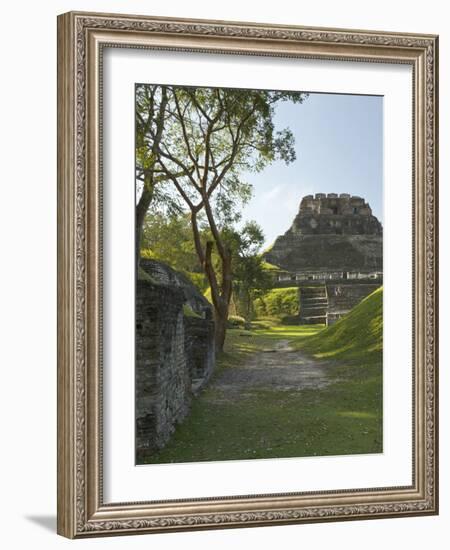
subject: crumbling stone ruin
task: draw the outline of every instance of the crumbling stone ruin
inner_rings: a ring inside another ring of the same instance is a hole
[[[214,325],[211,305],[188,279],[161,262],[142,259],[140,266],[149,276],[149,280],[138,280],[136,287],[136,381],[135,385],[136,411],[136,455],[138,463],[150,453],[165,446],[169,440],[177,425],[189,412],[192,398],[207,382],[215,366]]]
[[[267,261],[280,267],[286,273],[280,273],[278,280],[316,280],[377,278],[382,276],[382,227],[363,198],[351,196],[347,194],[318,194],[303,197],[299,211],[292,225],[285,234],[277,238],[271,250],[265,254]]]
[[[343,193],[339,195],[334,193],[327,194],[319,193],[314,196],[310,195],[304,197],[301,201],[299,211],[291,226],[285,234],[278,237],[272,247],[265,255],[265,260],[280,268],[275,276],[277,286],[290,286],[295,285],[301,287],[299,323],[333,323],[366,296],[381,285],[383,264],[382,225],[372,213],[370,206],[363,198]]]

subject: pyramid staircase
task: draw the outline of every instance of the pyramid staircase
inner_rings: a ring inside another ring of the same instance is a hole
[[[328,301],[326,286],[327,285],[323,284],[321,285],[306,287],[302,287],[300,291],[300,309],[299,324],[326,324],[327,317]]]

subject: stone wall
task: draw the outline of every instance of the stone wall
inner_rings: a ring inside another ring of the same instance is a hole
[[[185,353],[185,327],[183,311],[184,297],[183,292],[178,288],[162,285],[154,285],[145,281],[138,281],[136,291],[136,447],[138,460],[143,453],[162,448],[168,441],[177,423],[185,417],[189,409],[191,398],[191,381]]]
[[[214,320],[210,319],[205,319],[193,317],[184,317],[185,329],[185,353],[187,362],[187,366],[192,384],[192,391],[195,394],[202,389],[209,379],[213,371],[215,362]]]
[[[152,281],[138,280],[136,290],[136,455],[138,464],[153,451],[163,448],[169,440],[177,424],[188,414],[193,396],[205,385],[214,370],[215,360],[214,324],[211,305],[188,279],[165,264],[151,260],[142,260],[141,267],[151,276]]]
[[[140,266],[143,270],[155,280],[160,283],[166,285],[180,288],[184,295],[186,304],[195,312],[202,317],[208,318],[212,317],[212,306],[208,301],[199,291],[185,275],[175,270],[163,262],[149,259],[141,259]]]

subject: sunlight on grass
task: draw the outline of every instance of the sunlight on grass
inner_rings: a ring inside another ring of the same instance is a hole
[[[382,364],[382,291],[378,290],[364,300],[346,316],[330,327],[319,325],[284,325],[277,318],[264,318],[253,322],[251,330],[232,328],[227,331],[224,352],[218,355],[216,368],[208,387],[192,402],[191,414],[178,426],[172,439],[164,449],[145,458],[145,463],[198,462],[205,461],[379,453],[383,451],[382,414],[383,407]],[[269,388],[259,389],[250,385],[244,388],[244,398],[215,385],[215,381],[236,369],[235,376],[252,360],[252,365],[264,362],[265,352],[279,350],[277,354],[269,354],[282,360],[286,341],[294,352],[299,351],[298,366],[310,362],[313,357],[320,359],[321,368],[325,368],[329,384],[319,388],[301,388],[284,391]]]
[[[299,330],[295,327],[289,327],[279,328],[275,327],[269,330],[255,330],[256,334],[269,337],[275,337],[276,339],[283,338],[303,338],[312,336],[317,334],[317,330],[313,331],[307,330]]]
[[[284,338],[288,339],[293,338],[304,338],[318,334],[324,327],[324,325],[283,325],[278,319],[268,318],[263,318],[265,319],[258,320],[252,323],[252,333],[257,335],[275,338],[277,339]]]
[[[363,365],[374,360],[381,363],[382,355],[383,320],[382,316],[383,306],[383,290],[381,286],[362,301],[346,315],[333,325],[320,331],[305,342],[296,342],[295,347],[318,358],[327,358],[353,360],[360,360]]]
[[[376,418],[376,415],[372,413],[359,411],[347,411],[345,412],[338,412],[337,415],[342,417],[349,418],[354,418],[367,419]]]

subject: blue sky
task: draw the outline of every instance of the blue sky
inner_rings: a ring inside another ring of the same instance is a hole
[[[256,220],[263,227],[267,245],[289,228],[297,212],[301,198],[305,195],[319,193],[347,193],[364,197],[369,203],[374,214],[383,223],[383,99],[379,96],[365,96],[334,94],[310,94],[303,104],[297,105],[287,102],[278,106],[275,117],[275,126],[279,129],[289,126],[295,137],[296,161],[288,166],[281,162],[275,162],[261,173],[244,175],[246,180],[253,184],[254,192],[253,198],[243,211],[243,220]]]

